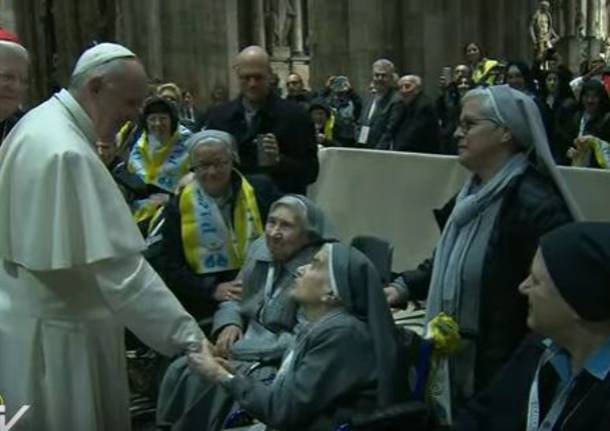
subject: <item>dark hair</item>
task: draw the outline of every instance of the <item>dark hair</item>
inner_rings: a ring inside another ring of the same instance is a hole
[[[532,71],[526,63],[522,61],[511,61],[506,64],[505,69],[505,82],[509,81],[507,79],[510,67],[514,66],[518,69],[524,78],[526,90],[533,94],[537,94],[537,89],[535,81],[534,82]]]
[[[486,53],[485,51],[479,43],[472,41],[469,42],[467,42],[463,47],[463,51],[464,57],[467,53],[467,50],[470,45],[475,45],[479,50],[482,59],[486,57]]]
[[[583,100],[586,93],[594,92],[599,98],[600,100],[599,112],[597,114],[602,115],[610,111],[610,99],[606,90],[603,84],[599,81],[595,79],[590,79],[585,81],[582,87],[581,94],[580,92],[579,108],[583,111]]]
[[[568,99],[574,99],[573,93],[570,84],[570,80],[569,72],[566,72],[561,69],[557,70],[551,70],[543,72],[540,78],[541,79],[540,86],[540,95],[543,100],[549,95],[546,85],[547,78],[551,75],[557,75],[558,83],[558,100],[562,101]]]
[[[179,119],[176,106],[171,102],[157,96],[153,96],[145,100],[140,121],[140,127],[148,132],[147,122],[147,118],[150,114],[161,113],[169,114],[171,123],[171,133],[174,134],[178,127],[178,123]]]

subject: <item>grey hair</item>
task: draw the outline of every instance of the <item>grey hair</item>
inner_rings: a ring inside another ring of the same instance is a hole
[[[236,164],[240,162],[235,139],[231,134],[218,130],[207,129],[196,133],[190,136],[186,142],[186,145],[189,150],[189,159],[192,166],[195,151],[199,148],[204,146],[217,147],[221,147],[225,149],[227,153]]]
[[[379,59],[374,62],[372,66],[373,68],[378,67],[388,70],[393,74],[395,70],[395,66],[393,62],[387,59],[383,58],[384,59]]]
[[[411,82],[416,86],[418,87],[418,88],[422,86],[422,78],[416,75],[404,75],[406,76],[402,76],[398,81],[399,82],[403,80],[407,80]]]
[[[0,52],[4,52],[13,54],[20,57],[29,63],[30,59],[29,53],[27,49],[23,46],[21,44],[9,41],[0,41]]]
[[[125,58],[116,58],[91,68],[81,73],[73,74],[70,79],[68,89],[74,91],[80,91],[82,88],[89,79],[95,76],[106,76],[120,73],[124,70],[125,66],[128,61],[134,61],[130,56]]]

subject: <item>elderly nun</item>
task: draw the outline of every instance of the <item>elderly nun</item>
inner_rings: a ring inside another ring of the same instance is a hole
[[[292,296],[301,307],[309,326],[300,334],[294,347],[286,356],[274,381],[269,386],[241,372],[229,371],[208,355],[196,353],[188,355],[191,367],[209,380],[220,383],[246,411],[271,428],[278,430],[325,431],[334,429],[347,422],[357,413],[366,413],[406,399],[409,393],[406,373],[407,365],[399,363],[397,338],[389,308],[384,298],[379,276],[371,262],[354,248],[335,243],[325,245],[314,257],[311,263],[303,267]]]
[[[166,273],[169,285],[187,310],[198,319],[210,317],[218,302],[238,298],[242,292],[239,283],[233,281],[243,265],[248,247],[263,234],[263,221],[276,194],[270,181],[263,177],[244,177],[233,165],[238,162],[234,139],[229,133],[213,130],[205,130],[191,136],[187,142],[189,149],[189,162],[194,178],[169,204],[165,212],[165,222],[163,226],[163,237],[165,241]]]
[[[446,363],[437,374],[443,394],[440,398],[451,399],[458,404],[486,385],[526,334],[525,316],[527,309],[526,302],[518,292],[518,285],[526,276],[541,235],[580,216],[579,212],[553,162],[543,124],[538,109],[529,96],[504,85],[470,90],[464,97],[459,126],[455,134],[458,141],[458,160],[471,174],[457,196],[435,214],[443,230],[433,258],[412,271],[405,272],[385,290],[391,303],[407,299],[427,299],[426,322],[443,312],[454,318],[459,325],[463,341],[463,349]],[[441,419],[451,423],[451,408],[439,406]]]
[[[232,295],[230,299],[221,303],[214,317],[212,333],[217,354],[230,360],[231,367],[259,381],[266,380],[276,372],[283,357],[303,322],[303,317],[291,294],[300,267],[309,263],[329,236],[329,227],[325,216],[317,206],[301,195],[287,195],[273,203],[266,221],[264,236],[252,244],[248,251],[245,263],[234,283],[243,288],[243,295]],[[157,411],[159,426],[171,426],[173,430],[220,430],[234,402],[233,397],[223,388],[215,382],[209,382],[189,370],[184,357],[177,360],[171,365],[162,382]]]
[[[542,237],[528,277],[519,288],[528,301],[527,325],[536,333],[526,339],[491,386],[469,403],[457,419],[455,430],[517,431],[525,430],[604,431],[610,428],[610,224],[585,222],[565,225]]]

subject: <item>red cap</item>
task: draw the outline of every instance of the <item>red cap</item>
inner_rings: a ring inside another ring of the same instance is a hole
[[[5,28],[0,28],[0,41],[7,41],[16,43],[20,44],[21,43],[17,35],[8,30],[4,29]]]

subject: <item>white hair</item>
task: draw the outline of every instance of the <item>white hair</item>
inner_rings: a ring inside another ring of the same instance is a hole
[[[389,70],[393,74],[395,70],[395,66],[393,62],[387,59],[383,58],[384,59],[379,59],[374,62],[372,66],[373,68],[378,67],[380,67],[386,70]]]
[[[405,81],[409,81],[414,84],[418,88],[422,86],[422,78],[416,75],[406,75],[401,77],[398,81],[399,83],[404,80]]]

